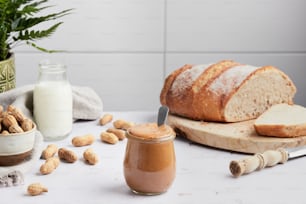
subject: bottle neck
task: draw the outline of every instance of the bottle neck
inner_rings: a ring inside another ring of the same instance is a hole
[[[39,81],[67,81],[67,76],[66,71],[67,69],[65,65],[61,64],[40,64],[39,67]]]

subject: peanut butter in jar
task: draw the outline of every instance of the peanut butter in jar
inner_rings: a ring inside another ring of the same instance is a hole
[[[170,126],[164,125],[158,127],[156,123],[146,123],[144,124],[136,125],[127,130],[127,136],[128,139],[124,161],[124,175],[127,184],[134,193],[146,195],[157,195],[166,192],[171,185],[175,177],[176,167],[176,161],[173,141],[175,137],[175,133]]]

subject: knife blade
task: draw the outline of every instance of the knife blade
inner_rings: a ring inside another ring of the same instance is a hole
[[[285,150],[288,152],[288,159],[292,159],[301,157],[306,156],[306,147],[304,146],[300,146],[302,147],[289,148]]]
[[[161,106],[159,109],[158,113],[157,122],[158,126],[160,126],[164,124],[166,120],[168,115],[169,109],[167,106]]]
[[[252,172],[256,170],[260,170],[266,167],[271,167],[276,165],[280,163],[282,164],[287,162],[288,160],[301,157],[306,155],[306,147],[302,146],[303,147],[289,148],[287,149],[281,148],[274,150],[268,150],[262,153],[257,153],[252,156],[249,156],[237,161],[234,161],[236,160],[230,162],[229,168],[231,172],[234,177],[238,177],[244,174],[247,174]]]

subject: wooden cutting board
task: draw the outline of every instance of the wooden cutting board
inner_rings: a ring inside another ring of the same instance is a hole
[[[183,136],[192,141],[201,144],[213,147],[227,150],[240,152],[247,153],[260,153],[266,150],[272,149],[276,149],[280,147],[288,148],[291,147],[296,147],[306,145],[306,136],[299,137],[293,138],[282,138],[259,136],[256,132],[253,126],[254,120],[247,121],[235,123],[215,123],[211,122],[195,121],[180,117],[169,114],[167,123],[172,127],[173,127],[177,134]]]

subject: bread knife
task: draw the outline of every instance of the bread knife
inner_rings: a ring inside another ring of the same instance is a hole
[[[257,153],[252,156],[249,156],[237,161],[234,161],[236,160],[230,162],[229,168],[231,172],[234,177],[238,177],[244,174],[247,174],[252,172],[256,170],[260,170],[266,167],[271,167],[276,165],[280,163],[282,164],[288,161],[288,160],[304,156],[306,155],[306,147],[302,146],[303,147],[289,148],[287,149],[281,148],[274,150],[268,150],[262,153]]]

